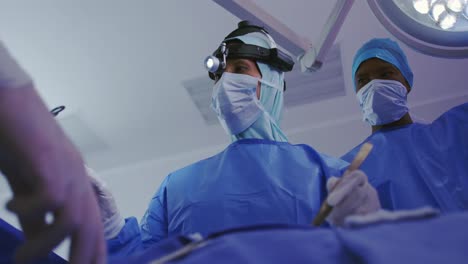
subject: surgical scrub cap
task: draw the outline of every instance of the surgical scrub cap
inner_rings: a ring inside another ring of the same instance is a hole
[[[352,78],[355,89],[356,89],[355,75],[361,63],[369,59],[373,58],[377,58],[387,62],[393,65],[398,68],[401,73],[407,81],[410,87],[414,86],[413,85],[413,74],[407,60],[407,58],[403,51],[396,42],[388,38],[374,38],[363,45],[357,52],[354,58],[352,68]]]

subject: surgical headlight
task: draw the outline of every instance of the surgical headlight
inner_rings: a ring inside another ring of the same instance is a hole
[[[215,80],[216,75],[221,75],[224,70],[225,70],[226,66],[226,61],[227,53],[228,51],[226,47],[226,43],[223,42],[217,50],[211,55],[206,58],[204,62],[205,67],[209,73],[210,78],[214,80]]]
[[[214,56],[208,56],[205,60],[204,65],[208,72],[211,73],[215,74],[216,73],[220,73],[225,70],[226,65],[226,61],[224,60],[222,61],[218,58]]]
[[[217,58],[213,56],[209,56],[205,61],[205,65],[208,71],[213,72],[211,71],[216,71],[218,68],[220,63],[218,59]]]
[[[235,40],[235,36],[240,36],[254,32],[260,32],[263,34],[275,45],[273,40],[264,28],[250,24],[246,21],[239,22],[238,29],[237,29],[229,34],[221,44],[218,49],[214,51],[212,55],[207,57],[204,62],[205,67],[208,71],[211,79],[215,80],[217,75],[222,75],[226,67],[226,59],[250,59],[267,64],[283,72],[287,72],[291,71],[294,65],[293,59],[287,54],[279,49],[275,46],[269,49],[254,45],[246,44]]]

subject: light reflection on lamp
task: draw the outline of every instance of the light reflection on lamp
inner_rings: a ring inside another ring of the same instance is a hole
[[[457,20],[457,17],[454,15],[447,13],[442,17],[440,18],[437,24],[438,25],[444,30],[452,28],[455,24]]]
[[[463,10],[463,15],[468,21],[468,4],[466,5],[465,6]]]
[[[413,6],[417,12],[419,12],[421,14],[428,14],[430,7],[429,0],[413,0]]]
[[[447,8],[451,11],[457,13],[461,12],[466,4],[466,0],[447,0],[446,3]]]
[[[444,13],[447,13],[447,11],[445,7],[445,4],[438,2],[431,7],[430,12],[430,16],[435,22],[439,22],[441,17]]]

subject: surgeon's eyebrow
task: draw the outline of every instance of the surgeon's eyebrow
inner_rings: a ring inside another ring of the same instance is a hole
[[[232,60],[231,64],[235,73],[247,73],[252,70],[252,68],[251,64],[250,64],[244,60],[240,59],[237,60],[233,61]]]
[[[234,64],[232,65],[240,66],[244,66],[248,67],[250,66],[249,63],[246,62],[245,59],[234,59],[230,60],[230,63]]]
[[[385,65],[381,66],[378,66],[374,68],[373,67],[373,71],[377,72],[392,71],[400,71],[395,66],[391,65]],[[358,69],[358,72],[356,74],[356,79],[364,78],[368,76],[370,74],[366,73],[360,73]]]
[[[366,73],[359,73],[357,74],[356,74],[355,78],[358,79],[360,79],[364,77],[367,77],[369,75]]]
[[[398,70],[395,66],[391,65],[384,65],[386,66],[381,66],[376,69],[379,71],[391,71],[389,70],[396,71],[394,70],[398,71]]]

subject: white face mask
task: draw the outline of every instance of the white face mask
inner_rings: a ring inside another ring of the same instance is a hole
[[[263,109],[256,95],[256,90],[259,80],[259,79],[249,75],[224,72],[222,76],[215,85],[213,90],[211,106],[218,116],[218,118],[225,129],[227,130],[228,134],[235,135],[245,130],[255,122],[263,111]]]
[[[401,83],[399,81],[375,79],[370,82],[358,91],[357,95],[363,116],[363,120],[372,126],[387,124],[391,123],[400,119],[408,112],[407,101],[407,91],[405,86]]]

